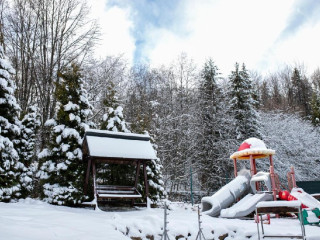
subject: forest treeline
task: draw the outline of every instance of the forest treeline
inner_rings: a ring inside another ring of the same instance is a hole
[[[137,64],[130,66],[122,56],[107,56],[103,59],[94,57],[94,50],[99,41],[99,27],[94,19],[89,18],[89,8],[85,0],[16,0],[10,1],[0,0],[0,38],[4,53],[11,62],[13,72],[2,62],[0,75],[4,79],[10,79],[3,70],[7,69],[11,79],[16,88],[13,94],[19,106],[14,110],[21,123],[29,113],[37,124],[35,134],[24,137],[35,139],[32,144],[19,150],[22,141],[15,143],[20,159],[25,149],[29,152],[25,166],[31,167],[26,174],[39,185],[40,179],[50,179],[43,188],[47,193],[46,197],[54,201],[55,181],[60,172],[68,168],[68,155],[57,153],[59,148],[63,149],[70,148],[55,142],[59,135],[64,136],[64,129],[69,129],[71,125],[78,131],[78,146],[73,146],[73,160],[81,162],[81,156],[77,149],[81,147],[80,140],[86,126],[117,131],[129,131],[137,133],[150,133],[159,158],[149,170],[149,176],[156,176],[152,185],[161,192],[163,184],[169,193],[190,190],[191,174],[195,189],[208,193],[213,191],[233,178],[232,162],[229,157],[247,137],[256,137],[265,141],[267,146],[276,150],[275,165],[281,180],[285,180],[286,173],[291,165],[296,166],[297,178],[301,180],[319,180],[320,132],[320,68],[307,75],[304,65],[284,66],[277,71],[264,76],[253,70],[247,70],[245,63],[235,63],[234,70],[223,77],[213,56],[202,66],[198,66],[184,53],[178,56],[175,61],[162,67],[154,68],[144,64]],[[4,157],[2,150],[1,161],[1,182],[5,183],[6,161],[13,161],[10,155]],[[72,107],[69,101],[80,101],[86,110],[85,115],[81,107]],[[1,84],[2,97],[10,93],[9,85]],[[4,131],[7,125],[2,125],[2,135],[15,141],[8,131]],[[260,168],[267,170],[267,163],[259,162]],[[66,189],[64,198],[76,192]],[[75,92],[70,91],[75,86],[80,90]],[[11,113],[2,111],[1,117]],[[68,123],[77,120],[79,125],[72,123]],[[53,177],[52,168],[56,171]],[[83,179],[77,179],[78,183]]]

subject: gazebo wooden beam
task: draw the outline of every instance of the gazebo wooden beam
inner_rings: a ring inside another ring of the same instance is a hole
[[[145,189],[146,197],[146,201],[147,203],[147,199],[149,194],[149,188],[147,178],[146,166],[146,162],[143,162],[144,179]]]
[[[89,181],[90,169],[91,171],[90,167],[91,169],[91,162],[92,162],[90,157],[86,157],[88,158],[88,161],[86,175],[84,188],[84,192],[85,196],[87,194],[87,190]]]
[[[135,185],[134,184],[135,188],[137,188],[138,181],[139,179],[140,167],[141,163],[140,160],[138,160],[136,166],[136,172]]]
[[[145,159],[125,158],[119,158],[103,157],[99,157],[91,156],[92,160],[93,158],[96,163],[101,163],[118,164],[123,164],[132,165],[136,165],[138,161],[143,162],[150,161],[149,159]]]

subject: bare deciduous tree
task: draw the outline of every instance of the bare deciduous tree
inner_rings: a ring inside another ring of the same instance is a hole
[[[6,37],[8,42],[9,54],[17,71],[16,78],[18,89],[17,95],[23,110],[27,107],[30,102],[38,102],[43,115],[43,123],[47,119],[53,116],[55,109],[55,101],[53,94],[55,87],[54,83],[58,81],[57,72],[71,62],[81,62],[92,49],[99,36],[99,27],[95,21],[88,19],[89,8],[84,0],[14,0],[10,9],[7,13],[7,20]]]

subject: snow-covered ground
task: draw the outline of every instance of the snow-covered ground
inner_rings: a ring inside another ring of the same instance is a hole
[[[41,240],[45,239],[52,240],[98,240],[131,239],[131,237],[139,237],[142,239],[149,239],[146,237],[154,236],[155,240],[161,238],[163,223],[163,209],[142,209],[112,212],[96,211],[88,209],[84,209],[55,206],[36,200],[27,199],[21,200],[17,203],[0,203],[0,239],[7,240]],[[214,218],[204,215],[202,218],[203,231],[206,239],[218,239],[218,237],[227,233],[229,235],[224,239],[236,239],[240,240],[247,239],[257,240],[257,226],[253,220],[246,220]],[[198,231],[197,214],[197,209],[185,204],[171,203],[168,218],[169,222],[168,226],[170,239],[174,239],[180,235],[191,239],[195,239]],[[265,225],[265,231],[268,233],[287,235],[291,234],[300,234],[300,225],[297,219],[271,219],[271,225]],[[314,226],[306,226],[307,240],[320,240],[320,227]]]

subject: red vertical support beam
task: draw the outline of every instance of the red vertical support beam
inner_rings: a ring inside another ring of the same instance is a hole
[[[252,177],[255,173],[254,170],[254,162],[253,157],[254,156],[250,155],[250,173]]]
[[[277,192],[276,188],[275,179],[274,169],[273,166],[270,166],[270,174],[272,186],[272,189],[274,201],[276,201],[277,198],[276,197]]]
[[[270,168],[270,173],[272,185],[272,191],[274,196],[274,200],[276,200],[276,195],[279,189],[277,189],[275,178],[274,168],[273,161],[273,156],[271,155],[269,155]],[[271,168],[272,166],[272,169]],[[272,170],[272,173],[271,171]]]
[[[144,176],[144,180],[145,188],[146,198],[148,198],[149,192],[149,188],[147,178],[146,166],[146,162],[144,162],[143,165]]]
[[[237,175],[237,159],[235,158],[233,159],[234,169],[234,176],[236,179]]]
[[[274,167],[273,164],[273,160],[272,155],[269,155],[269,158],[270,166]]]
[[[256,159],[253,159],[254,173],[255,175],[257,173],[256,164]]]
[[[257,173],[256,164],[256,159],[253,158],[252,162],[253,164],[253,171],[255,175]],[[255,182],[256,190],[259,191],[260,191],[260,188],[258,182]]]
[[[291,167],[291,175],[293,188],[297,188],[296,182],[295,175],[294,167],[292,165]]]

